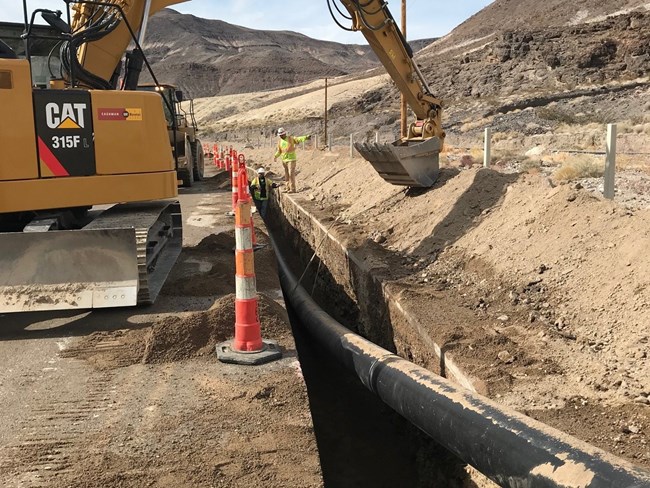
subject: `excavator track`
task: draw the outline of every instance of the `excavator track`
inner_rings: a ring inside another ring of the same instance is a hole
[[[137,304],[151,304],[155,300],[180,252],[182,247],[182,219],[180,206],[179,202],[168,202],[164,201],[117,205],[108,210],[85,228],[90,230],[97,229],[113,229],[128,228],[136,224],[135,235],[138,277],[138,285]]]
[[[150,304],[155,300],[182,248],[182,220],[179,202],[173,201],[157,201],[116,205],[102,212],[82,229],[40,232],[16,232],[0,234],[0,313],[6,312],[102,308]]]

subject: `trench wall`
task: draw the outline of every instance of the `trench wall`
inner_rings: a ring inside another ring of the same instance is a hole
[[[280,245],[284,247],[283,253],[295,253],[295,259],[289,259],[292,263],[296,276],[303,276],[301,283],[312,295],[322,308],[344,325],[375,343],[407,359],[441,375],[471,391],[484,393],[482,383],[464,372],[451,355],[445,352],[422,327],[406,301],[401,298],[403,286],[386,278],[388,269],[399,265],[394,256],[372,241],[349,236],[340,230],[344,225],[328,217],[321,220],[290,195],[277,192],[270,207],[267,222],[282,237]]]

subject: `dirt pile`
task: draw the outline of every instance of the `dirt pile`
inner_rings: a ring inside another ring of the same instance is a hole
[[[193,314],[185,318],[173,316],[164,318],[153,324],[146,344],[146,348],[142,361],[146,363],[157,363],[177,361],[193,357],[212,355],[217,344],[233,337],[235,325],[235,296],[231,294],[219,299],[208,311]],[[286,312],[282,307],[262,293],[258,299],[259,313],[264,337],[270,337],[277,340],[287,338],[290,334]]]
[[[62,352],[62,357],[72,357],[86,360],[98,369],[114,369],[139,363],[148,364],[182,361],[192,358],[207,357],[213,358],[216,345],[234,336],[235,324],[235,294],[229,294],[218,299],[210,309],[204,312],[181,313],[173,315],[162,315],[156,320],[137,329],[95,332],[82,338],[70,348]],[[264,294],[259,294],[258,304],[263,336],[278,340],[282,346],[291,336],[291,332],[286,313],[283,307]]]
[[[204,297],[229,293],[234,288],[235,266],[235,239],[234,230],[206,237],[195,247],[185,248],[179,259],[181,272],[179,277],[167,281],[163,287],[161,294],[169,296],[197,296]],[[255,268],[266,270],[275,270],[276,266],[274,253],[261,229],[257,227],[256,234],[257,241],[260,246],[265,246],[255,251]],[[257,275],[257,289],[261,291],[275,290],[278,286],[276,273],[270,272],[264,272]]]

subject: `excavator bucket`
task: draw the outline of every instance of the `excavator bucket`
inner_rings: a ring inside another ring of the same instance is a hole
[[[180,208],[177,202],[149,202],[144,205],[118,205],[104,212],[83,229],[77,230],[0,233],[0,313],[12,312],[120,307],[153,302],[180,252],[182,243]],[[132,222],[137,222],[138,227],[134,227]]]
[[[374,168],[384,180],[392,184],[413,187],[429,187],[433,185],[439,176],[439,156],[441,149],[441,142],[439,138],[433,137],[423,141],[408,141],[398,140],[391,144],[365,143],[355,143],[355,147],[362,157],[371,163]]]

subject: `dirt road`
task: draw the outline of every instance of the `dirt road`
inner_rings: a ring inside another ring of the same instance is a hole
[[[155,306],[90,312],[19,314],[0,316],[0,484],[5,487],[142,487],[275,486],[314,487],[323,485],[305,388],[280,293],[271,249],[267,248],[255,253],[263,335],[278,340],[284,351],[283,360],[261,367],[228,366],[216,361],[213,345],[233,335],[234,243],[232,219],[224,215],[230,203],[229,179],[223,175],[212,176],[206,181],[181,192],[185,229],[183,252]]]

